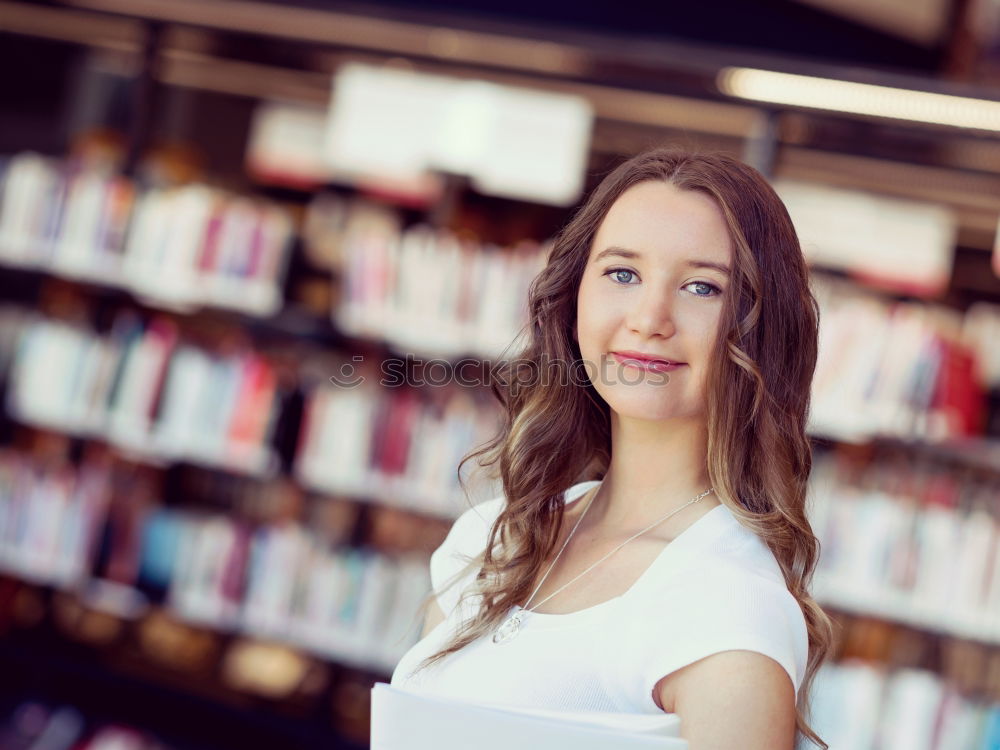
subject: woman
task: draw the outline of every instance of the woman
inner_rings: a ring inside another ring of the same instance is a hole
[[[529,290],[530,343],[520,359],[506,362],[494,392],[505,408],[504,430],[485,447],[467,456],[497,467],[504,494],[463,512],[430,562],[435,597],[426,617],[423,638],[400,660],[391,682],[396,686],[473,702],[529,708],[676,714],[691,750],[789,749],[803,736],[827,748],[807,723],[808,691],[832,644],[832,623],[806,590],[820,550],[804,510],[811,455],[805,428],[817,348],[818,312],[794,229],[782,202],[758,172],[729,156],[656,148],[631,158],[609,173],[556,239],[546,265]]]

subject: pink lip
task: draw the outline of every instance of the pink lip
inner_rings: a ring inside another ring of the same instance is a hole
[[[661,372],[674,370],[684,365],[686,363],[674,362],[668,360],[651,357],[638,352],[630,351],[612,352],[612,354],[620,364],[627,365],[648,370]]]

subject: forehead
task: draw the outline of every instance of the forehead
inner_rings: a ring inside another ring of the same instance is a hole
[[[679,254],[728,264],[731,259],[731,239],[722,211],[713,198],[703,192],[680,189],[668,183],[647,181],[630,187],[613,203],[595,235],[591,256],[611,244],[625,247],[642,253]]]

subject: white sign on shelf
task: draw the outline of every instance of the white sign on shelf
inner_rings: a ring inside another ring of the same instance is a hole
[[[917,295],[935,296],[946,288],[951,274],[957,234],[956,220],[951,210],[942,205],[888,197],[866,192],[827,187],[811,183],[779,179],[774,182],[774,187],[785,204],[799,236],[804,255],[810,264],[845,270],[883,285]]]
[[[245,157],[248,170],[259,177],[272,182],[310,187],[325,183],[329,178],[329,170],[323,162],[323,151],[326,134],[326,107],[313,106],[274,101],[259,104],[254,113]]]
[[[590,144],[593,112],[589,102],[582,97],[414,72],[409,70],[349,63],[340,68],[334,79],[325,151],[328,165],[340,173],[414,180],[432,170],[468,175],[475,188],[482,193],[568,206],[580,197]]]

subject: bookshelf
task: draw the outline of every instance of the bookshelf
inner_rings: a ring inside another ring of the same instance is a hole
[[[320,736],[337,748],[364,745],[367,684],[385,677],[417,631],[407,617],[426,590],[426,558],[466,503],[453,476],[458,457],[493,433],[496,416],[482,389],[437,389],[428,363],[480,379],[524,321],[518,302],[569,208],[487,195],[456,175],[436,175],[425,184],[337,180],[305,170],[310,151],[270,154],[267,139],[246,157],[265,106],[296,108],[305,133],[326,115],[332,73],[345,62],[406,64],[417,71],[582,97],[596,113],[585,169],[590,182],[619,155],[666,138],[747,155],[775,178],[940,207],[940,245],[925,252],[945,266],[944,286],[931,289],[865,277],[826,258],[814,268],[828,347],[817,374],[815,524],[829,554],[817,576],[816,595],[849,625],[840,661],[824,686],[826,705],[844,705],[845,695],[878,696],[889,719],[860,718],[851,741],[895,728],[893,716],[914,706],[946,706],[957,728],[995,714],[1000,690],[963,672],[963,647],[995,659],[1000,602],[990,577],[1000,470],[1000,372],[992,343],[1000,326],[1000,281],[988,269],[1000,206],[1000,142],[988,134],[756,107],[706,92],[720,63],[711,50],[672,44],[645,48],[567,34],[557,43],[520,30],[443,29],[352,14],[238,3],[224,16],[211,3],[149,3],[140,6],[106,0],[36,6],[4,1],[12,32],[85,47],[95,68],[122,66],[105,81],[142,81],[129,100],[131,131],[123,142],[85,141],[61,154],[14,149],[0,171],[0,281],[14,303],[0,317],[3,530],[0,534],[2,657],[27,683],[31,664],[44,662],[52,677],[31,689],[120,721],[127,714],[175,747],[306,745]],[[230,122],[229,159],[203,154],[201,167],[158,145],[146,161],[142,146],[182,135],[207,152],[227,135],[210,117]],[[897,576],[878,561],[894,555],[928,562],[957,558],[951,579]],[[197,712],[205,734],[185,733],[142,710],[143,699]],[[381,374],[358,366],[393,358],[410,387],[374,387]],[[154,116],[185,104],[209,113],[163,125]],[[330,376],[360,371],[372,387],[338,390]],[[253,679],[259,664],[280,664],[285,686]],[[860,526],[878,529],[863,549],[843,543]],[[935,479],[938,495],[902,483],[908,473]],[[141,494],[143,513],[122,511],[122,488]],[[189,646],[191,672],[167,668]],[[30,537],[11,534],[14,517],[36,530]],[[83,688],[87,679],[109,693],[106,702]],[[483,482],[473,495],[489,498],[496,488]],[[913,528],[931,543],[908,545]]]

